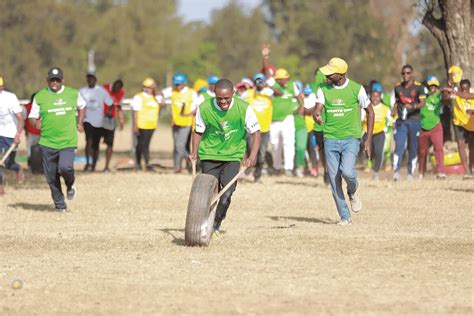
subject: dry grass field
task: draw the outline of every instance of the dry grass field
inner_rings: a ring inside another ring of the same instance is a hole
[[[346,227],[336,226],[337,214],[330,192],[321,179],[276,177],[265,177],[263,185],[240,181],[220,237],[212,240],[209,248],[189,248],[184,245],[184,227],[191,176],[160,173],[117,172],[110,174],[78,174],[78,197],[69,204],[69,213],[53,213],[49,190],[42,176],[31,177],[22,185],[15,185],[11,173],[8,177],[7,195],[0,197],[0,315],[103,314],[111,315],[176,314],[230,315],[239,314],[423,314],[472,314],[473,282],[472,200],[474,189],[474,181],[462,181],[458,175],[441,182],[429,177],[422,181],[394,183],[385,179],[376,183],[360,172],[364,210],[353,216],[354,225]],[[13,289],[12,282],[18,278],[24,282],[21,289]]]

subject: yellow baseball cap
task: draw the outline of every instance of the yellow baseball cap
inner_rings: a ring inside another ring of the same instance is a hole
[[[335,58],[331,58],[328,64],[318,69],[326,76],[331,75],[336,73],[343,74],[347,73],[348,67],[347,63],[342,59],[337,57],[333,57]]]
[[[143,87],[149,88],[153,88],[156,87],[156,83],[154,79],[150,78],[146,78],[143,82]]]
[[[428,86],[434,85],[439,87],[440,85],[440,83],[438,79],[434,76],[430,76],[428,77],[426,82]]]
[[[198,91],[202,89],[200,88],[207,87],[208,83],[207,84],[207,80],[201,79],[201,78],[196,80],[193,87],[195,91]]]
[[[286,79],[290,77],[290,76],[287,70],[282,68],[280,68],[276,70],[274,77],[276,79]]]
[[[453,65],[455,66],[451,66],[448,71],[449,74],[452,74],[452,78],[454,82],[454,83],[458,83],[461,81],[463,73],[463,71],[459,66]]]
[[[3,86],[4,84],[3,76],[2,78],[0,75],[0,86]]]

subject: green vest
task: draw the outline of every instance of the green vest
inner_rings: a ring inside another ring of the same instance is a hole
[[[229,110],[225,111],[216,108],[214,104],[215,99],[211,99],[202,103],[199,107],[202,118],[206,127],[200,143],[198,152],[200,160],[235,161],[241,161],[246,151],[246,139],[245,118],[247,109],[249,104],[237,97],[233,97],[233,106]]]
[[[345,80],[349,80],[347,86],[341,89],[335,89],[332,85],[324,84],[320,85],[325,98],[324,110],[325,118],[323,128],[324,137],[331,139],[362,138],[362,128],[358,95],[362,85],[348,79]]]
[[[438,91],[437,93],[428,95],[428,97],[426,98],[424,107],[420,109],[420,118],[421,128],[425,130],[432,130],[440,121],[441,97],[441,95]]]
[[[290,80],[284,88],[277,83],[275,83],[274,88],[280,90],[284,94],[277,96],[279,95],[274,95],[273,104],[273,108],[272,121],[276,121],[280,122],[284,120],[288,116],[293,114],[294,108],[294,82]]]
[[[41,127],[41,131],[39,144],[46,147],[54,149],[77,148],[77,132],[76,111],[78,95],[78,90],[65,86],[61,93],[55,93],[46,88],[39,91],[35,96],[35,100],[40,109]]]

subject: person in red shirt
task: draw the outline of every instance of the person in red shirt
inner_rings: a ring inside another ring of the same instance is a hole
[[[110,107],[104,104],[104,122],[103,129],[104,141],[107,145],[106,154],[106,164],[103,172],[110,172],[109,166],[113,151],[113,144],[116,122],[117,118],[120,126],[120,130],[122,130],[124,125],[124,117],[121,105],[125,95],[125,91],[123,87],[123,81],[118,78],[110,87],[110,84],[104,84],[103,87],[107,90],[111,97],[113,101],[113,106]]]

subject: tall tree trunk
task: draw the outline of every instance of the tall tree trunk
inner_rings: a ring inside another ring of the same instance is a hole
[[[463,78],[473,79],[474,71],[474,62],[473,58],[474,52],[474,41],[472,36],[474,29],[474,19],[471,15],[474,11],[474,0],[436,0],[432,1],[435,5],[429,7],[424,16],[422,22],[437,40],[440,45],[443,52],[446,69],[453,65],[458,65],[463,69],[464,73]],[[441,17],[435,17],[434,12],[437,1]]]

